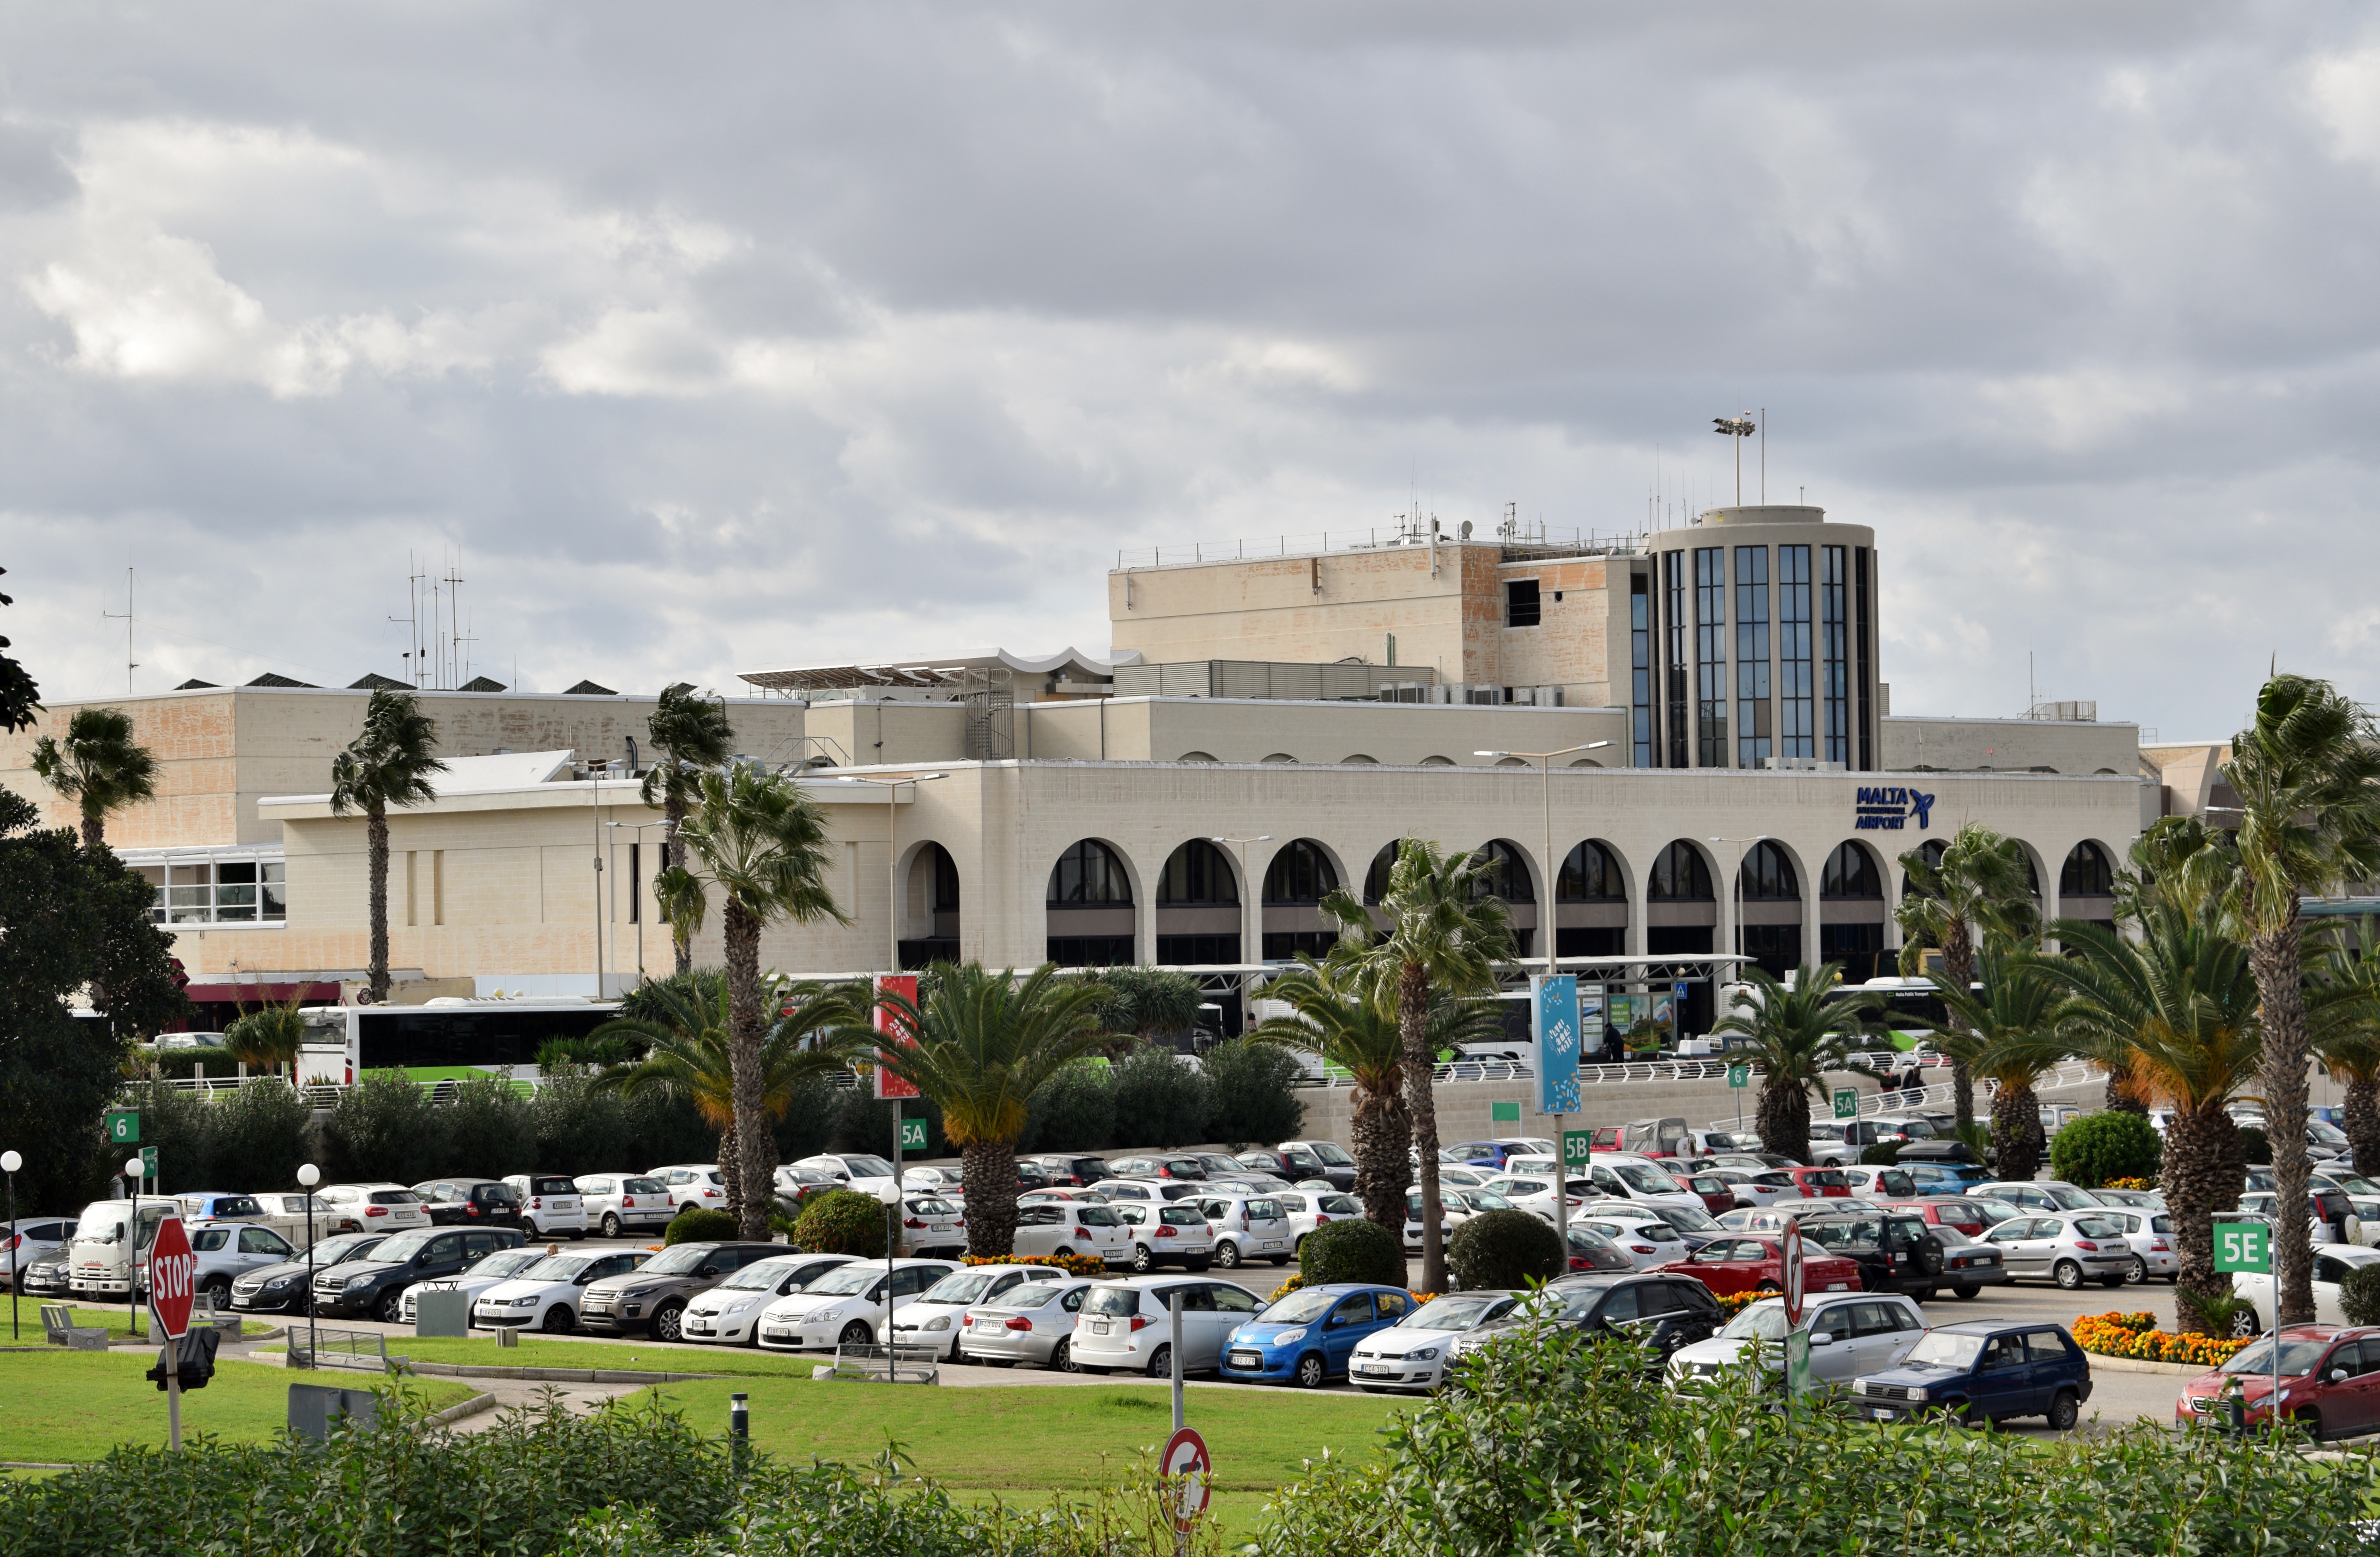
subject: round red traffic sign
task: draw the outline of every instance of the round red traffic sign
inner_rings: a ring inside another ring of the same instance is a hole
[[[151,1307],[166,1336],[178,1339],[187,1332],[193,1306],[195,1257],[180,1218],[170,1216],[160,1223],[151,1253],[150,1267]]]
[[[1804,1256],[1803,1241],[1796,1222],[1788,1221],[1780,1237],[1783,1302],[1789,1328],[1797,1326],[1803,1311],[1804,1294]]]
[[[1187,1533],[1209,1502],[1212,1463],[1203,1439],[1195,1429],[1185,1427],[1175,1430],[1163,1448],[1160,1467],[1160,1477],[1176,1484],[1169,1490],[1176,1529]]]

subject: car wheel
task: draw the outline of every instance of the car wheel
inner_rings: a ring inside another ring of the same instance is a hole
[[[548,1333],[567,1333],[575,1328],[575,1314],[568,1305],[557,1303],[549,1309],[544,1317],[541,1327]]]
[[[1137,1273],[1146,1273],[1153,1269],[1155,1262],[1153,1256],[1147,1246],[1135,1244],[1130,1267]]]
[[[1763,1281],[1758,1283],[1755,1290],[1758,1295],[1776,1295],[1781,1294],[1781,1287],[1776,1282]]]
[[[1271,1258],[1270,1262],[1277,1267],[1286,1267],[1290,1262],[1290,1256],[1276,1256]]]
[[[650,1321],[650,1331],[654,1339],[661,1342],[675,1343],[683,1340],[682,1321],[685,1306],[681,1303],[666,1303],[654,1312]]]
[[[2083,1283],[2083,1272],[2078,1263],[2070,1260],[2061,1260],[2057,1263],[2053,1271],[2054,1280],[2058,1287],[2065,1290],[2078,1290]]]
[[[2247,1339],[2261,1333],[2261,1318],[2252,1307],[2234,1312],[2230,1323],[2230,1332],[2232,1339]]]
[[[2123,1282],[2132,1284],[2145,1284],[2148,1275],[2144,1261],[2137,1254],[2131,1258],[2123,1273]]]
[[[214,1306],[219,1309],[228,1307],[232,1284],[228,1276],[215,1275],[200,1283],[200,1290],[212,1295]]]
[[[2321,1413],[2317,1407],[2306,1406],[2295,1413],[2291,1419],[2292,1424],[2318,1442],[2325,1436]]]
[[[1299,1388],[1319,1389],[1326,1381],[1326,1367],[1320,1355],[1309,1353],[1300,1358],[1294,1372],[1294,1381]]]
[[[1071,1354],[1070,1341],[1066,1338],[1061,1338],[1054,1348],[1046,1366],[1049,1371],[1072,1372],[1078,1370]]]
[[[1153,1379],[1169,1379],[1172,1371],[1172,1349],[1170,1344],[1158,1346],[1152,1354],[1147,1367],[1147,1373]]]
[[[1953,1417],[1961,1426],[1975,1430],[1989,1430],[1996,1423],[1977,1404],[1961,1402],[1948,1408],[1948,1414]]]
[[[622,1234],[622,1224],[616,1213],[606,1212],[602,1218],[601,1226],[602,1236],[617,1239]]]
[[[1971,1300],[1978,1295],[1982,1290],[1980,1285],[1968,1283],[1954,1283],[1950,1290],[1955,1296],[1961,1300]]]
[[[1241,1262],[1241,1253],[1235,1243],[1227,1240],[1217,1245],[1212,1255],[1212,1262],[1217,1266],[1227,1271],[1236,1269]]]
[[[394,1324],[400,1321],[402,1308],[402,1290],[393,1288],[383,1292],[376,1301],[373,1311],[375,1319],[385,1324]]]
[[[2070,1389],[2061,1389],[2055,1395],[2047,1412],[2047,1421],[2052,1429],[2061,1432],[2072,1430],[2079,1418],[2079,1402],[2076,1393]]]
[[[533,1242],[541,1235],[533,1221],[525,1218],[520,1226],[526,1242]]]
[[[838,1339],[839,1344],[844,1347],[866,1346],[873,1343],[873,1332],[871,1327],[861,1321],[855,1321],[847,1324]]]

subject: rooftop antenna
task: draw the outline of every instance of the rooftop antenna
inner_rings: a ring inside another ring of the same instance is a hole
[[[1765,450],[1767,420],[1765,407],[1761,407],[1759,415],[1759,497],[1762,505],[1766,506],[1765,485]]]
[[[412,571],[413,566],[412,553],[408,550],[408,614],[406,618],[387,617],[388,622],[408,626],[408,649],[401,653],[401,661],[405,673],[398,678],[411,684],[418,684],[419,678],[416,651],[419,647],[418,573]]]
[[[444,581],[448,588],[449,642],[446,646],[446,662],[443,668],[450,677],[444,684],[448,686],[459,686],[461,678],[457,673],[465,651],[459,602],[459,590],[465,580],[459,574],[460,552],[458,547],[449,563]]]
[[[134,656],[134,568],[127,567],[127,612],[120,614],[103,611],[103,619],[121,619],[127,622],[127,697],[133,696],[133,671],[139,667]]]

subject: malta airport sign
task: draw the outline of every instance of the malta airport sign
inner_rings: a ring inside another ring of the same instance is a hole
[[[1856,791],[1854,830],[1902,830],[1908,826],[1923,832],[1930,827],[1930,811],[1937,797],[1899,786],[1861,786]]]

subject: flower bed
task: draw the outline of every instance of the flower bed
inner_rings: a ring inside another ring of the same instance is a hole
[[[1077,1277],[1100,1278],[1111,1273],[1105,1262],[1098,1257],[1064,1252],[1038,1257],[966,1255],[961,1258],[962,1266],[976,1266],[1024,1264],[1055,1267]]]
[[[2132,1191],[2154,1191],[2157,1186],[2156,1180],[2138,1177],[2127,1177],[2109,1180],[2098,1187]]]
[[[2198,1334],[2178,1334],[2155,1329],[2155,1316],[2145,1312],[2103,1314],[2078,1318],[2070,1327],[2071,1337],[2086,1351],[2110,1356],[2216,1367],[2251,1344],[2249,1339],[2218,1339]]]

